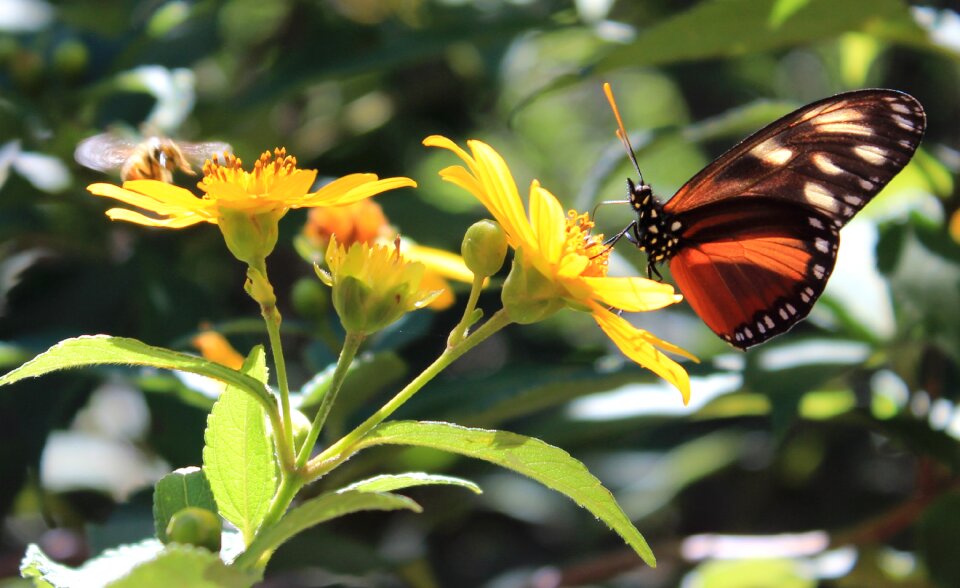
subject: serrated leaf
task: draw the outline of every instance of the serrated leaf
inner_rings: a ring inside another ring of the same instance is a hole
[[[926,34],[914,21],[904,3],[899,0],[811,0],[804,2],[777,0],[709,0],[698,4],[646,30],[631,43],[611,53],[597,65],[597,71],[608,71],[626,66],[635,67],[736,56],[773,50],[835,37],[848,32],[862,32],[920,46],[930,46]]]
[[[421,472],[410,472],[401,474],[386,474],[377,476],[351,484],[339,490],[340,493],[352,491],[369,492],[388,492],[410,487],[426,485],[452,485],[466,488],[478,494],[482,493],[480,487],[471,481],[456,477],[432,474]]]
[[[334,518],[361,511],[374,510],[387,511],[405,509],[421,513],[421,508],[415,501],[403,496],[387,493],[350,490],[326,494],[310,500],[291,510],[275,525],[261,532],[244,553],[235,560],[235,564],[241,568],[254,565],[262,554],[274,550],[290,538],[309,528]]]
[[[277,487],[276,466],[272,441],[267,432],[265,413],[260,405],[236,388],[228,386],[213,408],[208,418],[203,455],[204,469],[221,515],[237,527],[248,544],[266,514]],[[267,381],[264,347],[258,345],[251,352],[241,369],[243,373],[259,381]]]
[[[388,444],[428,447],[484,460],[528,476],[546,486],[565,495],[600,519],[621,536],[648,565],[655,566],[656,560],[646,541],[617,503],[614,497],[584,465],[565,451],[537,439],[503,431],[468,428],[447,423],[435,422],[399,421],[383,423],[368,434],[360,443],[361,447]]]
[[[264,384],[234,370],[198,357],[148,345],[135,339],[98,335],[92,335],[64,340],[12,371],[0,377],[0,386],[64,369],[101,365],[129,365],[148,366],[162,369],[177,370],[203,375],[228,384],[255,396],[262,403],[269,405],[274,401]]]
[[[179,468],[160,479],[155,485],[153,503],[153,514],[157,538],[164,543],[168,542],[166,530],[171,517],[182,509],[189,507],[199,507],[218,513],[212,490],[204,472],[199,468],[195,467]]]
[[[105,551],[99,556],[88,561],[79,568],[73,568],[51,560],[37,545],[29,545],[21,562],[20,573],[25,578],[33,579],[36,586],[63,588],[90,587],[100,587],[122,577],[139,564],[150,560],[163,550],[163,544],[153,538],[140,543],[123,546]]]
[[[202,548],[186,545],[172,544],[167,546],[153,559],[137,566],[124,577],[105,585],[111,588],[168,588],[176,586],[195,588],[245,588],[251,586],[261,578],[252,572],[228,566],[216,555]]]

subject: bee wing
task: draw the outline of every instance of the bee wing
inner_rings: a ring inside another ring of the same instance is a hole
[[[176,143],[183,155],[189,163],[201,169],[206,160],[212,159],[214,155],[220,156],[221,160],[224,153],[232,153],[232,147],[228,143],[222,142],[202,142],[194,143],[177,141]]]
[[[99,171],[110,171],[120,168],[135,150],[138,146],[138,142],[107,133],[103,133],[86,138],[78,144],[74,154],[75,160],[83,166]]]

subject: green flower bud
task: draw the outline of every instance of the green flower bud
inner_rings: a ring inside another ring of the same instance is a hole
[[[514,257],[511,269],[504,283],[501,296],[504,307],[513,321],[522,324],[529,324],[543,320],[565,307],[566,303],[557,285],[532,266],[526,266],[522,259],[522,249],[518,249]]]
[[[461,252],[467,267],[476,275],[480,277],[488,277],[494,275],[503,266],[508,246],[506,234],[498,223],[490,220],[482,220],[470,226],[466,232],[462,243]]]
[[[299,280],[294,284],[291,295],[292,305],[298,314],[309,319],[318,320],[322,319],[330,307],[330,295],[328,290],[315,280],[310,278],[304,278]]]
[[[167,526],[166,532],[170,542],[199,546],[207,549],[215,553],[219,552],[221,545],[222,521],[217,514],[207,509],[196,507],[188,507],[179,511],[172,516]]]
[[[228,248],[236,258],[250,265],[256,265],[270,254],[276,245],[279,232],[278,225],[280,218],[286,213],[285,209],[277,209],[254,214],[246,210],[221,207],[218,223]]]

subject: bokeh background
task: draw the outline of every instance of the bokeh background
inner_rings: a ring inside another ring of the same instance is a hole
[[[614,533],[563,497],[492,466],[423,450],[370,450],[311,489],[315,493],[375,471],[431,470],[475,479],[486,491],[478,497],[447,489],[414,489],[424,514],[355,515],[310,531],[279,550],[267,571],[267,586],[795,586],[960,586],[956,539],[960,531],[958,373],[960,358],[960,200],[955,185],[960,162],[960,17],[955,2],[883,0],[579,0],[354,0],[102,1],[0,0],[0,368],[9,369],[65,337],[103,332],[184,350],[202,327],[215,327],[243,352],[265,339],[254,305],[241,290],[244,268],[229,256],[213,226],[166,232],[110,222],[103,214],[108,205],[83,189],[105,177],[72,161],[76,142],[97,132],[154,132],[189,141],[227,140],[246,161],[280,144],[326,179],[358,171],[411,176],[422,186],[377,197],[391,223],[408,239],[457,252],[464,229],[485,214],[469,196],[438,180],[437,171],[455,162],[449,154],[420,146],[427,134],[484,139],[506,156],[523,190],[536,177],[568,206],[588,211],[600,200],[623,198],[629,167],[600,83],[613,83],[646,180],[665,198],[714,157],[752,131],[802,104],[849,88],[888,87],[910,92],[928,109],[928,133],[912,164],[844,230],[837,271],[809,319],[787,334],[744,355],[718,340],[684,305],[638,317],[637,324],[694,352],[692,402],[684,408],[676,392],[619,356],[587,317],[568,312],[535,326],[510,328],[433,381],[398,416],[504,429],[543,438],[580,458],[613,491],[659,557],[659,568],[645,568]],[[198,464],[209,399],[198,382],[151,370],[103,369],[53,375],[0,390],[0,576],[14,579],[26,544],[36,541],[52,556],[75,565],[109,547],[151,536],[150,485],[170,468]],[[417,312],[372,341],[329,426],[331,436],[363,418],[440,352],[461,308]],[[294,387],[331,365],[331,319],[323,291],[295,247],[307,214],[294,210],[283,221],[280,243],[269,264],[280,295]],[[613,262],[614,272],[637,275],[645,268],[644,257],[623,241]],[[626,206],[600,207],[600,228],[609,235],[631,220]],[[480,302],[490,312],[499,306],[495,287]]]

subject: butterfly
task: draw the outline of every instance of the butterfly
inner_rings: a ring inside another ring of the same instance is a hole
[[[626,228],[606,241],[611,246],[623,237],[647,253],[647,276],[662,279],[656,265],[668,262],[673,279],[693,309],[717,335],[741,351],[785,332],[806,317],[823,291],[836,263],[840,229],[909,163],[923,136],[926,120],[922,105],[909,94],[887,89],[867,89],[838,94],[807,105],[779,119],[740,142],[687,181],[672,198],[662,204],[640,175],[639,184],[628,179],[628,200],[637,216]],[[640,172],[609,85],[603,85],[618,123],[618,133],[636,169]]]

